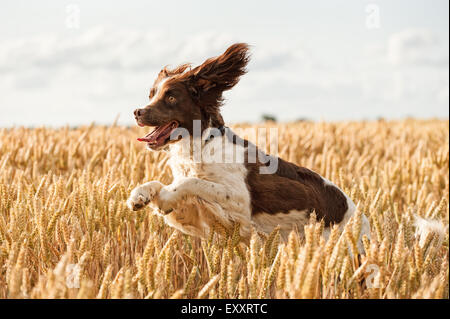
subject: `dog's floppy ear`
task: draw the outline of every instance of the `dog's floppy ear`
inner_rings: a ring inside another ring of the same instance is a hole
[[[236,43],[231,46],[220,56],[208,59],[204,63],[190,71],[190,91],[195,95],[201,95],[209,92],[216,95],[219,100],[222,92],[230,89],[238,83],[240,76],[246,73],[245,68],[249,61],[248,45],[244,43]]]

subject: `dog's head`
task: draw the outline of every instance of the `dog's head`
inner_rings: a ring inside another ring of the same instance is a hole
[[[249,60],[248,45],[243,43],[239,43],[231,46],[220,56],[208,59],[202,64],[192,69],[189,64],[184,64],[174,69],[164,68],[159,74],[150,91],[150,101],[148,105],[133,112],[138,125],[156,127],[153,131],[139,140],[146,142],[151,149],[158,150],[169,144],[179,140],[170,139],[171,133],[179,127],[187,130],[192,137],[194,120],[200,120],[202,131],[208,127],[218,127],[223,125],[223,119],[220,113],[220,107],[223,102],[222,93],[236,85],[241,75],[245,74],[245,68]]]

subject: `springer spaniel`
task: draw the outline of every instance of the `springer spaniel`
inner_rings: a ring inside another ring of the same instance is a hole
[[[254,145],[236,136],[225,124],[219,110],[223,102],[222,93],[234,87],[245,72],[245,68],[249,60],[248,45],[240,43],[231,46],[220,56],[208,59],[201,65],[191,69],[188,63],[173,69],[164,68],[159,74],[150,93],[150,102],[146,107],[133,111],[138,125],[155,127],[153,131],[138,140],[146,142],[149,149],[154,151],[167,150],[170,156],[169,162],[174,178],[170,185],[165,185],[158,181],[151,181],[137,187],[132,191],[127,203],[131,210],[138,210],[152,203],[168,224],[187,234],[205,238],[217,222],[227,228],[232,228],[235,221],[240,223],[241,236],[248,240],[252,228],[267,234],[279,225],[281,234],[285,239],[292,229],[297,228],[301,235],[311,213],[315,212],[318,219],[323,219],[325,226],[324,236],[329,233],[331,224],[339,224],[341,228],[355,213],[355,206],[351,199],[332,183],[309,169],[297,166],[274,156],[266,155]],[[369,237],[369,222],[363,214],[361,237],[364,233]],[[360,251],[362,246],[359,238]]]

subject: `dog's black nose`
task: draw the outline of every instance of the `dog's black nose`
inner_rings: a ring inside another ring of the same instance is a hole
[[[139,117],[141,114],[141,110],[140,109],[136,109],[134,112],[135,117]]]

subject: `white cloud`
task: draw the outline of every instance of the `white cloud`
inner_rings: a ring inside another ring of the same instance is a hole
[[[87,123],[94,121],[101,123],[111,123],[117,114],[121,113],[123,123],[133,124],[132,110],[146,103],[148,90],[161,67],[168,64],[173,66],[185,62],[201,63],[204,59],[219,54],[239,38],[227,33],[208,32],[196,33],[181,39],[169,32],[131,30],[97,27],[79,33],[38,35],[17,39],[3,40],[0,44],[0,86],[3,92],[0,96],[0,126],[50,124],[57,125]],[[307,43],[292,41],[273,44],[277,41],[270,38],[251,47],[252,57],[248,72],[237,87],[226,94],[230,101],[224,109],[225,118],[232,121],[257,120],[261,113],[273,113],[283,120],[291,120],[301,117],[335,119],[374,117],[383,114],[403,115],[412,108],[428,102],[437,104],[430,114],[442,114],[442,103],[448,102],[448,82],[442,81],[442,73],[448,73],[448,53],[440,47],[438,39],[429,32],[407,30],[391,36],[383,46],[376,45],[358,60],[346,61],[335,57],[333,52],[317,54],[319,49],[307,49]],[[417,66],[434,66],[424,69]],[[391,109],[394,102],[397,110]]]
[[[8,118],[1,116],[0,125],[30,121],[40,118],[47,124],[60,121],[63,123],[80,119],[80,110],[92,119],[101,123],[108,111],[114,112],[106,121],[119,112],[131,115],[131,110],[144,103],[150,87],[159,70],[166,65],[175,65],[186,62],[201,63],[206,58],[220,54],[231,44],[237,40],[228,34],[210,32],[198,33],[180,40],[165,32],[144,32],[131,30],[97,27],[78,34],[67,36],[54,34],[4,41],[0,44],[0,69],[2,73],[0,84],[7,92],[0,96],[0,109],[7,110]],[[298,71],[305,71],[312,63],[310,58],[299,46],[291,46],[275,48],[264,46],[252,47],[251,73],[245,77],[249,80],[245,95],[249,93],[253,98],[268,88],[288,88],[298,84],[300,77]],[[50,110],[54,120],[47,117],[42,118],[42,110]],[[127,120],[132,121],[131,117],[126,116]]]
[[[437,37],[430,31],[425,29],[408,29],[392,34],[389,38],[387,46],[387,55],[388,61],[394,65],[417,65],[444,66],[448,65],[448,53],[443,52]]]
[[[440,103],[447,104],[448,106],[449,100],[449,88],[448,83],[447,85],[443,87],[440,89],[439,90],[437,94],[437,99]]]

